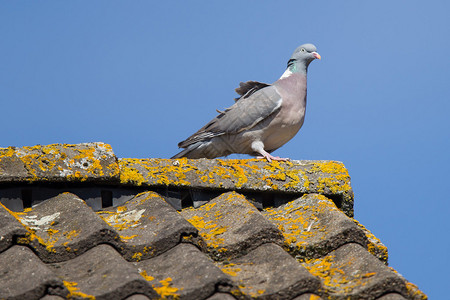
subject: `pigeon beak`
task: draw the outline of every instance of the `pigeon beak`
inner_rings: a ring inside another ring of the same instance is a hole
[[[312,54],[313,54],[315,58],[320,60],[321,58],[320,54],[319,54],[316,52],[312,52]]]

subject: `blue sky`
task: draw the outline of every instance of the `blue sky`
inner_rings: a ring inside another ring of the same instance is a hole
[[[242,1],[109,1],[1,1],[0,6],[0,96],[2,104],[0,146],[20,146],[40,144],[102,141],[111,144],[119,157],[170,157],[178,151],[177,143],[190,135],[215,116],[215,109],[222,109],[233,104],[234,92],[240,81],[254,80],[271,83],[281,75],[292,52],[299,45],[308,42],[315,44],[323,60],[311,63],[308,75],[308,104],[305,124],[297,136],[274,154],[295,159],[326,159],[343,161],[349,170],[355,195],[355,216],[389,247],[390,265],[434,299],[443,299],[447,293],[449,262],[450,203],[449,199],[450,95],[450,31],[449,4],[445,1]]]

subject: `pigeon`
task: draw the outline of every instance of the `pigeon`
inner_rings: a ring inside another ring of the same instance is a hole
[[[215,158],[229,155],[233,153],[253,155],[267,160],[285,161],[290,159],[271,155],[271,153],[279,148],[293,138],[303,125],[305,116],[307,88],[307,70],[309,65],[314,59],[321,59],[314,44],[303,44],[296,49],[287,64],[287,69],[278,80],[271,84],[267,84],[255,81],[241,82],[236,91],[239,96],[233,105],[223,111],[217,110],[219,114],[194,134],[178,144],[182,151],[172,157],[173,159],[183,157],[195,159],[200,158]]]

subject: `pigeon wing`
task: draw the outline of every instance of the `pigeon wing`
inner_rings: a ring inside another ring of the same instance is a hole
[[[247,98],[253,94],[255,92],[265,87],[269,86],[269,84],[259,82],[255,81],[249,81],[245,82],[240,82],[239,87],[234,90],[240,95],[239,97],[235,98],[235,102],[241,99],[242,98]]]
[[[243,97],[233,105],[222,112],[198,131],[186,140],[178,144],[179,147],[184,148],[194,143],[207,140],[220,135],[229,134],[237,134],[241,132],[252,128],[265,119],[281,109],[282,99],[274,86],[270,85],[253,92],[250,96]]]

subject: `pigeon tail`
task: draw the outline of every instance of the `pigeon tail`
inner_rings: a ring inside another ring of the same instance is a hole
[[[170,158],[173,159],[185,157],[191,159],[204,158],[208,158],[210,159],[222,156],[226,154],[219,151],[218,152],[219,148],[215,147],[211,141],[201,141],[190,145],[186,148],[172,157]]]
[[[171,159],[175,159],[185,157],[189,157],[187,156],[188,154],[191,150],[192,149],[187,148],[185,149],[184,149],[178,153],[171,157]]]

